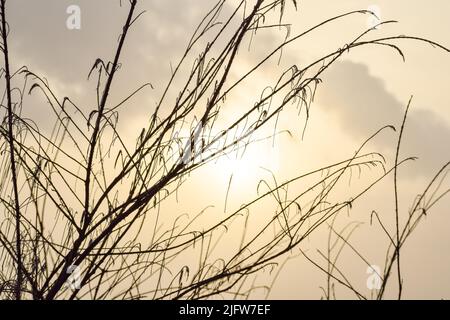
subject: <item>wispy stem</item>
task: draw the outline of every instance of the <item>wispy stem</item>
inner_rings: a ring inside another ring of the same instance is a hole
[[[399,291],[398,294],[398,298],[400,301],[402,294],[402,285],[401,268],[400,253],[401,239],[400,234],[399,211],[398,186],[398,176],[397,178],[399,158],[400,148],[402,138],[407,116],[412,99],[412,96],[409,101],[404,115],[398,140],[397,144],[395,160],[394,173],[394,185],[395,207],[395,211],[396,233],[396,244],[395,253],[397,264],[397,271]]]
[[[6,97],[7,101],[8,123],[8,140],[10,152],[11,171],[14,197],[15,223],[16,243],[17,265],[17,280],[15,288],[15,296],[17,300],[21,300],[21,291],[23,279],[22,272],[22,259],[21,246],[20,223],[20,216],[21,218],[17,181],[17,172],[14,154],[13,120],[13,115],[11,93],[11,78],[7,39],[8,33],[5,10],[5,4],[6,0],[0,0],[1,20],[1,24],[2,28],[1,33],[5,66]]]

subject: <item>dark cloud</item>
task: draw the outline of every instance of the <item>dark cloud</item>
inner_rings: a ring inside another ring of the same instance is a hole
[[[122,7],[119,0],[42,0],[38,1],[17,0],[8,2],[8,20],[11,26],[10,45],[14,62],[26,64],[31,68],[39,69],[65,83],[84,81],[92,65],[98,57],[107,61],[112,59],[122,27],[127,15],[129,6],[128,1],[122,1]],[[185,0],[181,2],[153,0],[139,2],[136,11],[145,13],[133,27],[127,40],[127,46],[123,53],[122,61],[138,82],[142,80],[159,82],[163,74],[170,75],[170,62],[174,62],[181,56],[191,34],[203,15],[210,9],[213,3],[206,1]],[[66,21],[69,16],[66,11],[70,5],[78,5],[81,10],[81,30],[69,30],[66,26]]]
[[[85,80],[91,66],[98,57],[111,61],[129,9],[128,0],[122,0],[122,7],[119,0],[43,0],[37,1],[15,0],[8,2],[8,20],[11,27],[10,43],[12,55],[21,63],[40,69],[64,82],[72,82]],[[150,1],[139,1],[136,13],[146,11],[133,27],[127,39],[127,46],[123,53],[122,63],[130,69],[137,80],[153,78],[154,82],[159,82],[162,74],[170,75],[170,62],[174,63],[182,55],[190,37],[199,21],[212,7],[214,2],[206,0],[183,0],[182,2],[154,0]],[[81,8],[81,30],[69,30],[66,26],[66,21],[69,16],[66,9],[74,4]],[[224,6],[224,11],[230,9]]]
[[[80,78],[85,79],[90,66],[89,64],[94,62],[96,58],[109,53],[116,43],[122,22],[126,13],[126,7],[120,8],[118,1],[88,1],[50,0],[38,1],[17,0],[8,2],[8,20],[11,27],[10,41],[12,49],[11,53],[16,63],[23,63],[32,68],[38,69],[65,82],[78,82]],[[69,30],[66,26],[66,20],[69,16],[65,10],[71,5],[78,5],[81,9],[81,30]]]
[[[400,101],[388,91],[382,80],[371,75],[366,65],[345,61],[336,63],[323,78],[324,83],[319,91],[317,101],[328,112],[332,113],[339,122],[343,131],[358,139],[370,136],[375,130],[387,124],[393,124],[398,128],[402,120],[409,97],[405,97],[405,101]],[[402,156],[419,156],[419,161],[413,165],[414,169],[406,172],[414,175],[431,174],[446,162],[450,160],[450,149],[449,145],[450,133],[450,126],[435,113],[415,105],[413,100],[406,126],[402,149]],[[390,137],[384,135],[376,140],[379,147],[385,150],[392,150],[395,145],[395,140]]]
[[[96,59],[100,58],[107,62],[113,59],[122,27],[128,13],[129,5],[128,0],[122,0],[122,7],[119,0],[43,0],[37,1],[15,0],[8,2],[7,16],[11,31],[9,36],[11,60],[15,69],[25,65],[31,70],[48,79],[51,87],[59,89],[60,98],[68,96],[87,112],[95,107],[95,77],[88,83],[87,76]],[[149,82],[154,86],[155,90],[146,89],[132,101],[123,117],[149,115],[161,93],[171,74],[171,68],[183,54],[190,36],[201,19],[214,3],[208,0],[193,0],[173,1],[154,0],[139,2],[136,11],[145,12],[131,30],[121,57],[121,68],[114,81],[110,104],[118,102],[143,84]],[[27,97],[28,103],[25,112],[29,111],[33,119],[39,123],[46,121],[45,104],[33,97]],[[69,30],[66,26],[66,21],[69,15],[66,11],[72,4],[81,8],[81,30]]]

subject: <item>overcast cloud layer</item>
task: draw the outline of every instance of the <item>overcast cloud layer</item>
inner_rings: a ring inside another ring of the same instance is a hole
[[[318,96],[318,101],[325,110],[333,114],[344,132],[349,135],[361,139],[368,136],[384,125],[393,124],[399,130],[409,97],[405,97],[404,101],[399,100],[387,90],[383,80],[372,76],[365,65],[346,61],[334,64],[324,78],[324,84]],[[420,168],[409,173],[428,176],[439,169],[444,163],[450,159],[450,149],[448,145],[450,136],[450,126],[432,111],[427,110],[426,106],[416,106],[413,98],[407,120],[402,147],[402,155],[419,157]],[[395,147],[392,142],[385,134],[376,140],[379,146],[385,149]]]

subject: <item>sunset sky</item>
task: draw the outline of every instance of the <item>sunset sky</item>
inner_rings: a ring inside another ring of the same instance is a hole
[[[391,124],[399,128],[410,96],[414,96],[406,126],[401,157],[417,156],[419,160],[407,164],[399,170],[400,208],[405,216],[414,198],[441,167],[450,160],[450,54],[424,43],[402,40],[396,42],[406,55],[406,63],[393,49],[370,46],[355,49],[346,54],[325,72],[313,103],[304,135],[305,115],[294,108],[286,110],[279,119],[277,130],[290,130],[293,135],[283,134],[250,147],[241,160],[231,154],[202,168],[180,189],[177,201],[172,198],[162,209],[172,213],[195,213],[210,205],[208,220],[213,220],[257,196],[258,182],[262,179],[272,179],[271,170],[279,182],[308,171],[352,156],[362,142],[382,126]],[[68,96],[88,110],[95,105],[95,80],[87,81],[87,75],[97,56],[110,60],[128,10],[127,0],[108,0],[9,0],[10,52],[15,70],[23,65],[46,78],[60,97]],[[146,123],[171,73],[171,68],[181,56],[194,29],[214,1],[204,0],[141,0],[137,11],[146,11],[131,30],[121,62],[122,66],[113,85],[112,101],[117,101],[148,81],[154,86],[136,96],[122,111],[119,128],[126,139],[133,141]],[[450,48],[450,1],[392,0],[376,1],[354,0],[298,0],[298,10],[288,1],[283,23],[291,24],[289,36],[294,36],[311,26],[332,16],[349,11],[378,6],[382,20],[398,20],[395,24],[383,25],[373,36],[410,35],[428,38]],[[418,228],[403,250],[404,298],[450,298],[450,196],[439,203]],[[274,57],[236,93],[228,99],[223,116],[227,123],[248,106],[253,106],[266,86],[274,83],[283,70],[293,64],[302,66],[333,50],[342,47],[367,28],[369,15],[355,15],[325,26],[285,48],[283,55]],[[393,185],[391,176],[358,201],[349,214],[342,215],[337,223],[342,226],[355,221],[362,223],[349,240],[352,244],[367,255],[371,264],[383,266],[388,241],[378,226],[370,225],[370,213],[375,209],[393,227]],[[325,276],[296,251],[286,262],[268,298],[317,299],[322,296],[321,286],[325,286]],[[280,44],[286,36],[285,27],[258,32],[249,47],[241,48],[241,57],[232,70],[232,77],[236,78],[258,62],[262,56]],[[351,275],[355,286],[366,292],[367,266],[350,250],[344,250],[339,265],[344,273]],[[395,155],[397,133],[387,131],[369,144],[368,150],[382,152],[391,165]],[[45,129],[46,123],[45,104],[42,99],[30,96],[24,113]],[[317,248],[325,250],[328,232],[325,228],[301,248],[315,257]],[[66,27],[67,9],[71,4],[81,7],[81,30],[70,30]],[[365,184],[380,172],[364,171],[355,184]],[[230,1],[223,10],[224,17],[232,11],[236,1]],[[262,204],[255,208],[255,216],[269,214]],[[347,290],[339,289],[341,299],[353,297]],[[288,192],[294,194],[303,186],[294,184]],[[263,131],[261,137],[273,134],[273,126]],[[450,183],[448,177],[443,184],[444,190]],[[339,193],[349,195],[344,187]],[[229,195],[225,197],[230,182]]]

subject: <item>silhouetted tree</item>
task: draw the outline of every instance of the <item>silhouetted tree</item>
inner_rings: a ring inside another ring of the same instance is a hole
[[[266,183],[268,190],[212,225],[196,224],[204,211],[186,221],[180,216],[170,226],[159,224],[166,214],[159,207],[174,194],[193,171],[228,153],[246,148],[252,141],[252,134],[269,125],[287,108],[307,108],[307,117],[321,75],[343,55],[354,48],[367,45],[386,46],[404,55],[395,42],[406,39],[424,42],[448,51],[439,44],[422,38],[399,35],[369,39],[376,28],[365,30],[345,45],[302,67],[293,65],[282,73],[256,100],[254,105],[240,110],[232,123],[224,126],[220,120],[229,95],[245,88],[243,82],[289,45],[324,26],[354,15],[371,15],[365,10],[347,12],[318,23],[300,34],[292,35],[270,51],[253,67],[232,82],[230,75],[243,43],[263,28],[281,28],[284,10],[297,8],[297,1],[273,0],[240,1],[230,15],[223,15],[224,0],[218,1],[197,25],[179,62],[175,66],[165,89],[145,128],[137,133],[134,148],[127,146],[117,127],[122,106],[149,84],[144,84],[122,101],[111,102],[112,83],[117,76],[128,34],[139,17],[137,0],[128,0],[129,9],[112,61],[97,59],[89,75],[97,80],[97,107],[86,112],[67,97],[58,97],[44,78],[25,67],[13,72],[10,67],[14,54],[8,51],[8,29],[5,0],[1,0],[1,47],[4,64],[2,76],[6,84],[2,104],[0,190],[0,296],[5,299],[140,299],[185,299],[214,297],[223,293],[245,298],[256,288],[251,282],[252,275],[277,266],[278,258],[299,247],[306,238],[363,195],[405,161],[397,158],[393,166],[387,168],[382,154],[363,151],[366,142],[349,158],[280,183]],[[242,237],[241,244],[229,258],[212,259],[212,253],[217,243],[238,218],[244,223],[253,205],[268,197],[276,200],[276,213],[255,232]],[[362,169],[368,165],[384,169],[376,181],[368,183],[367,188],[339,202],[327,200],[347,172],[355,168]],[[398,278],[400,282],[400,248],[422,216],[433,204],[428,197],[426,205],[419,198],[402,233],[398,226],[392,241],[393,252],[383,275],[383,287],[378,297],[383,298],[385,286],[394,265],[398,262]],[[25,94],[42,94],[52,111],[54,124],[51,133],[40,129],[39,124],[21,115]],[[293,182],[310,178],[316,180],[293,199],[287,198],[286,188]],[[176,88],[179,93],[173,103],[168,98],[168,92],[175,84],[174,79],[193,62],[183,85]],[[353,290],[359,298],[365,298],[346,279],[312,261],[332,279]],[[177,258],[192,251],[201,257],[199,263],[181,263]],[[150,218],[153,225],[146,238],[142,237],[143,226]],[[434,184],[445,172],[445,166],[430,184]],[[179,135],[188,123],[188,136]],[[394,127],[386,125],[365,142],[382,131]],[[440,195],[434,193],[432,198],[439,201]]]

